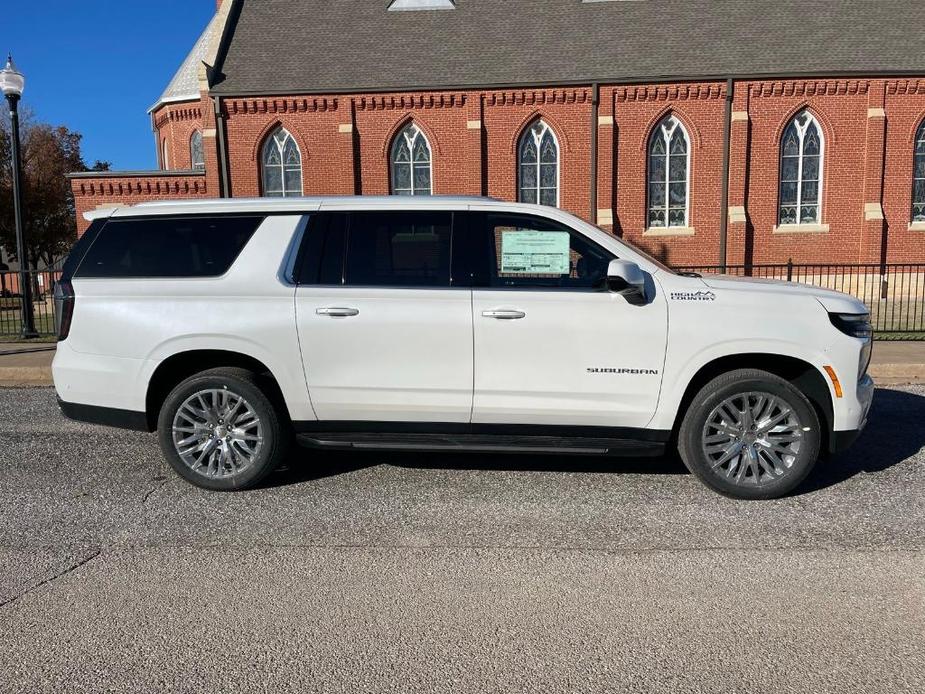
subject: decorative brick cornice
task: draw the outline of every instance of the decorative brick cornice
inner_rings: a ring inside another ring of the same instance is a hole
[[[724,83],[706,84],[656,85],[637,85],[614,88],[614,94],[617,102],[650,101],[716,100],[725,98],[726,87]]]
[[[172,107],[168,106],[161,109],[155,117],[155,126],[159,128],[170,122],[179,122],[193,120],[202,121],[202,111],[200,102],[196,102],[195,105],[191,105],[180,107]]]
[[[271,114],[288,113],[336,111],[339,105],[338,99],[325,97],[282,98],[250,99],[236,99],[222,101],[224,112],[229,115],[267,113]]]
[[[449,108],[457,108],[464,107],[466,103],[466,95],[459,93],[445,93],[443,94],[416,94],[378,95],[359,96],[354,99],[355,107],[358,111],[372,111],[395,110]]]
[[[803,80],[754,82],[749,85],[750,97],[796,97],[801,98],[818,95],[844,95],[867,94],[870,84],[867,80],[833,80]]]
[[[903,95],[909,94],[918,95],[925,94],[925,79],[920,80],[916,79],[911,79],[907,80],[892,80],[886,82],[886,93],[892,95],[896,94]]]
[[[71,186],[75,195],[83,197],[103,196],[109,197],[161,196],[206,197],[208,193],[205,174],[187,174],[175,175],[162,172],[149,172],[146,177],[135,172],[119,177],[118,173],[92,178],[84,176],[71,178]]]
[[[592,97],[590,89],[552,89],[548,90],[524,90],[488,92],[485,96],[485,105],[490,106],[498,106],[521,105],[533,106],[549,104],[555,104],[590,103]]]

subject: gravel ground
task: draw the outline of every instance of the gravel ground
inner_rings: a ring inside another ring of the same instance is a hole
[[[58,415],[51,389],[0,389],[0,692],[196,691],[453,692],[922,692],[925,679],[925,387],[879,390],[869,429],[850,452],[821,465],[796,496],[773,502],[736,502],[707,491],[673,459],[640,461],[556,457],[438,456],[294,453],[289,464],[257,491],[233,495],[202,492],[177,479],[161,461],[154,437],[68,422]]]

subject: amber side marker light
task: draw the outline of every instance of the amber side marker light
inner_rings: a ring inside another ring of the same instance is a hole
[[[824,369],[828,375],[833,385],[836,397],[837,398],[843,398],[843,393],[841,385],[833,367],[829,365],[824,365]]]

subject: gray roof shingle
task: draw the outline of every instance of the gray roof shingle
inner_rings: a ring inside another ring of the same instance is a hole
[[[239,0],[239,12],[212,91],[226,95],[544,85],[722,77],[806,75],[925,74],[925,3],[921,0],[647,0],[632,2],[582,2],[578,0],[458,0],[454,11],[387,12],[389,0]]]

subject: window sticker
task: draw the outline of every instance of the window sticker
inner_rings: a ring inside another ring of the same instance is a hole
[[[545,274],[566,275],[570,274],[570,236],[568,232],[554,231],[504,230],[502,234],[501,272],[505,274]]]

